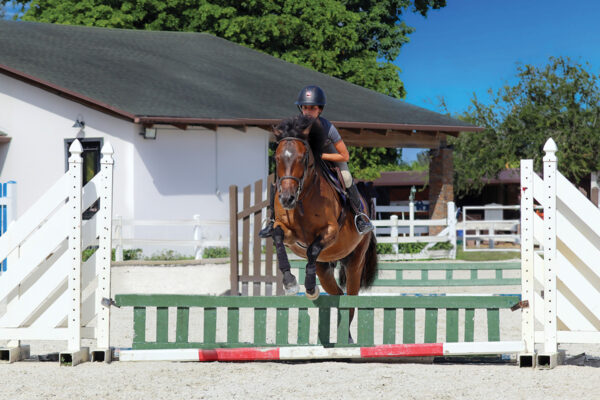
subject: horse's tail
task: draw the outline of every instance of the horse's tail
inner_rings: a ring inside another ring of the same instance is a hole
[[[375,235],[372,231],[369,246],[365,255],[365,264],[363,268],[361,280],[361,287],[366,288],[370,287],[374,282],[377,276],[378,264],[376,247],[377,243]]]

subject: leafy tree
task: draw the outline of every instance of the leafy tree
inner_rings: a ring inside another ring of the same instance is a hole
[[[600,128],[599,124],[600,110],[600,96],[599,77],[589,72],[589,64],[582,65],[564,57],[551,57],[546,65],[539,67],[528,65],[518,65],[516,75],[519,81],[513,86],[506,85],[496,93],[490,92],[493,101],[487,105],[480,102],[475,95],[470,107],[460,118],[485,128],[483,132],[461,134],[458,138],[451,141],[454,146],[455,188],[459,194],[480,191],[484,183],[481,178],[496,176],[503,168],[518,167],[521,159],[534,159],[535,170],[541,170],[544,144],[550,136],[557,143],[559,168],[564,175],[578,184],[590,172],[600,170]]]

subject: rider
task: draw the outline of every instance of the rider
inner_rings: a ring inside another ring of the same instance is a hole
[[[319,120],[326,132],[328,136],[322,156],[322,159],[336,163],[341,172],[346,190],[351,202],[352,208],[357,217],[355,218],[357,231],[361,234],[367,233],[373,230],[374,228],[369,219],[361,210],[361,202],[359,193],[348,168],[349,152],[339,133],[333,124],[326,119],[320,116],[326,104],[326,97],[324,92],[319,86],[307,86],[301,90],[295,103],[298,107],[303,115],[312,117]],[[274,221],[274,194],[275,190],[272,190],[269,209],[270,215],[267,226],[259,232],[259,236],[263,238],[270,237],[272,234]]]

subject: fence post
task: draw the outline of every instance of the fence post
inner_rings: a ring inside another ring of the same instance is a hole
[[[521,281],[522,301],[529,301],[529,307],[522,308],[521,326],[522,332],[522,339],[525,344],[525,352],[532,356],[535,351],[535,331],[534,304],[535,300],[534,289],[534,235],[533,231],[535,214],[534,209],[533,168],[533,160],[521,160],[520,167],[521,195]]]
[[[556,302],[557,298],[556,287],[556,275],[557,265],[556,258],[557,254],[556,249],[556,167],[557,160],[556,155],[557,148],[555,142],[550,138],[546,143],[543,149],[546,154],[543,159],[544,169],[543,174],[545,190],[545,198],[543,203],[544,211],[544,237],[543,241],[544,253],[544,350],[547,355],[557,354],[557,331]]]
[[[409,219],[410,223],[409,228],[409,237],[413,238],[414,236],[414,202],[410,202],[409,205]]]
[[[391,227],[390,231],[390,235],[394,240],[393,246],[393,250],[396,255],[398,254],[398,243],[397,238],[398,240],[398,216],[396,215],[391,215],[390,218],[390,223]]]
[[[0,198],[4,198],[3,207],[0,207],[0,236],[7,230],[10,225],[16,218],[17,213],[16,210],[17,203],[16,198],[16,181],[8,181],[0,186]],[[14,252],[1,262],[0,260],[0,274],[7,271],[7,265],[12,262],[9,260],[16,258],[16,252]]]
[[[101,252],[98,257],[99,265],[97,265],[98,275],[98,285],[96,291],[96,298],[98,309],[96,324],[97,329],[96,335],[97,341],[96,345],[98,349],[108,350],[110,346],[110,305],[102,301],[105,298],[110,300],[111,292],[111,264],[112,242],[112,225],[113,171],[114,160],[112,156],[114,152],[110,143],[106,142],[102,148],[101,169],[102,184],[100,186],[100,207],[98,219],[101,226],[99,238],[99,247],[97,251]]]
[[[203,247],[201,242],[202,240],[202,229],[200,223],[200,215],[196,214],[192,217],[195,221],[193,232],[193,240],[197,242],[194,249],[195,255],[195,259],[198,260],[202,259],[203,255]]]
[[[239,292],[238,284],[239,268],[238,241],[238,190],[237,185],[231,185],[229,189],[230,215],[230,294],[232,296],[237,296]]]
[[[122,216],[119,215],[115,217],[116,223],[114,227],[115,238],[116,242],[115,249],[115,261],[123,261],[123,246],[122,227],[123,225],[122,220]]]
[[[68,239],[69,250],[70,268],[68,283],[69,298],[68,329],[69,333],[68,346],[69,351],[79,351],[81,346],[81,284],[82,240],[81,236],[82,216],[82,167],[83,163],[81,154],[83,149],[78,139],[74,140],[69,149],[71,155],[68,160],[69,164],[69,172],[71,180],[68,206],[71,212],[71,227]]]
[[[455,202],[447,202],[447,216],[448,232],[449,240],[452,245],[452,249],[450,253],[450,258],[456,259],[456,248],[457,244],[456,237],[456,219]]]

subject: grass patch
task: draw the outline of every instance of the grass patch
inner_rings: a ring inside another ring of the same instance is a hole
[[[459,246],[458,244],[457,249],[456,259],[466,261],[500,261],[505,260],[520,259],[520,252],[496,252],[492,251],[488,252],[483,251],[479,252],[465,252],[460,244]]]

